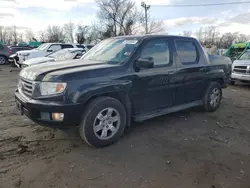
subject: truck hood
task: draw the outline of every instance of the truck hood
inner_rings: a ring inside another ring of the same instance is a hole
[[[18,56],[27,56],[26,59],[29,59],[35,57],[43,57],[48,54],[47,53],[47,52],[39,50],[38,50],[32,49],[34,50],[28,50],[17,52]],[[28,56],[25,54],[29,54]]]
[[[20,73],[20,76],[23,78],[34,81],[42,81],[45,75],[47,81],[49,77],[54,76],[59,76],[64,74],[68,74],[80,71],[85,71],[95,69],[99,69],[118,66],[116,65],[108,64],[103,62],[97,61],[88,60],[84,60],[78,59],[80,60],[70,60],[58,62],[50,63],[44,63],[24,68]]]
[[[233,63],[234,66],[241,65],[243,65],[250,66],[250,60],[235,60]]]
[[[39,57],[35,58],[29,59],[23,62],[23,64],[28,65],[29,66],[38,64],[42,63],[51,62],[49,61],[54,61],[54,58],[48,57]]]
[[[35,49],[31,49],[33,50],[24,50],[17,52],[18,54],[22,55],[23,54],[32,53],[39,52],[43,52]]]

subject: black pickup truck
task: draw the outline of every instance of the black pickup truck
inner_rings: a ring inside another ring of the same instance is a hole
[[[49,126],[62,128],[66,125],[78,125],[81,138],[91,145],[97,147],[107,146],[118,140],[124,132],[126,126],[130,126],[131,121],[141,121],[196,106],[203,106],[206,111],[214,111],[219,107],[222,96],[222,88],[226,88],[231,72],[231,60],[227,57],[206,54],[197,40],[189,37],[153,35],[145,36],[125,36],[107,39],[95,46],[79,60],[73,60],[32,66],[23,69],[20,73],[18,88],[15,92],[16,103],[20,113],[24,114],[34,121]]]

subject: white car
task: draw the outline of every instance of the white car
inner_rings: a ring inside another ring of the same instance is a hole
[[[57,51],[62,50],[60,49],[71,48],[80,48],[84,49],[87,48],[83,45],[77,44],[71,44],[53,43],[44,43],[37,48],[32,50],[26,50],[18,52],[17,53],[18,64],[22,64],[25,61],[32,58],[41,57],[45,57],[45,56]]]
[[[250,83],[250,50],[246,50],[238,59],[233,62],[232,67],[232,71],[230,83],[233,85],[234,85],[237,80],[243,82],[245,82]]]
[[[21,68],[23,68],[34,65],[51,62],[60,61],[68,60],[73,59],[79,59],[85,52],[85,50],[81,48],[70,48],[66,49],[60,50],[44,57],[40,57],[29,59],[23,62],[23,63],[21,66]]]

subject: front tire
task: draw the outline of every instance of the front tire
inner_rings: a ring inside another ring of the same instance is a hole
[[[203,100],[203,106],[206,111],[211,112],[212,112],[218,109],[220,105],[222,97],[222,92],[221,85],[217,82],[211,82],[207,88],[205,92],[205,94]]]
[[[121,137],[124,132],[126,124],[126,112],[124,107],[122,103],[114,98],[108,97],[98,97],[89,103],[84,111],[83,115],[82,120],[79,126],[79,133],[82,139],[90,145],[96,147],[104,147],[109,145],[117,141]]]
[[[0,56],[0,65],[6,64],[7,62],[7,61],[6,57],[2,56]]]
[[[235,81],[233,80],[231,80],[230,83],[230,85],[235,85]]]

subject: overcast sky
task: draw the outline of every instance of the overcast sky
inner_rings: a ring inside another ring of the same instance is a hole
[[[200,0],[146,0],[146,2],[152,6],[150,11],[152,16],[153,17],[158,20],[163,20],[166,26],[166,31],[170,34],[178,34],[185,30],[192,30],[193,34],[199,27],[209,25],[218,25],[221,33],[230,32],[235,32],[237,31],[246,34],[250,34],[250,4],[229,5],[205,7],[174,8],[154,6],[152,5],[168,4],[193,4],[227,2],[232,2],[232,0],[212,0],[208,1]],[[72,21],[79,24],[80,20],[84,24],[91,24],[96,17],[96,14],[98,10],[94,0],[0,0],[0,25],[4,26],[15,25],[21,27],[28,27],[32,29],[36,32],[43,29],[49,25],[62,25],[67,22]],[[141,0],[136,0],[137,7],[140,7]],[[243,0],[234,0],[237,1],[245,1]]]

